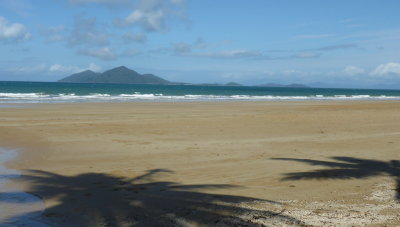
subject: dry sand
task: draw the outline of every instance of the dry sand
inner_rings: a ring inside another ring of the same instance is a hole
[[[97,103],[28,105],[24,108],[0,108],[0,147],[21,149],[21,156],[16,160],[8,163],[8,167],[22,171],[24,175],[14,184],[26,191],[35,194],[45,201],[46,208],[40,220],[52,225],[71,226],[216,226],[256,225],[279,226],[288,225],[345,226],[349,225],[396,226],[400,224],[400,102],[393,101],[389,102],[328,102],[250,102],[176,103]]]

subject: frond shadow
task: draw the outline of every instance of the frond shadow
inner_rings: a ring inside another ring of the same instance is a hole
[[[385,161],[347,157],[337,156],[339,157],[331,157],[332,161],[324,161],[308,159],[284,158],[273,158],[273,160],[292,161],[301,162],[315,166],[323,166],[329,168],[305,172],[300,172],[286,173],[284,178],[281,180],[290,180],[313,179],[364,179],[379,176],[390,176],[395,178],[397,186],[396,191],[396,200],[400,202],[400,160],[395,160]]]
[[[42,220],[47,223],[52,223],[56,226],[180,226],[194,225],[199,226],[262,226],[255,219],[269,219],[280,223],[301,225],[302,222],[292,217],[275,212],[255,209],[239,205],[243,203],[251,203],[257,201],[261,201],[269,203],[277,203],[270,200],[262,200],[249,197],[203,193],[195,190],[202,189],[229,189],[237,186],[221,184],[201,185],[187,185],[166,181],[156,181],[154,176],[164,173],[172,173],[165,169],[153,169],[140,176],[129,179],[101,173],[87,173],[74,176],[66,176],[45,171],[31,170],[20,179],[32,185],[28,192],[37,195],[42,195],[45,201],[52,200],[59,202],[46,208],[42,216]],[[14,216],[13,221],[19,218]],[[23,214],[22,217],[30,214]]]

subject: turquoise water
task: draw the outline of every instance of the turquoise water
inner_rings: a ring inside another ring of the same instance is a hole
[[[400,100],[400,90],[355,89],[341,89],[309,88],[281,88],[238,86],[212,86],[190,85],[145,85],[123,84],[88,84],[45,82],[0,82],[0,103],[26,103],[49,102],[120,102],[143,101],[195,101],[254,100],[350,100],[369,99]]]

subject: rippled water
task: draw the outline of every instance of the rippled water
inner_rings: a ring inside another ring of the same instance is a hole
[[[0,82],[0,103],[29,103],[52,102],[120,102],[153,101],[182,102],[187,101],[225,101],[236,100],[247,101],[270,100],[400,100],[400,90],[357,89],[338,89],[308,88],[262,87],[238,86],[212,86],[190,85],[156,85],[122,84],[86,84],[46,82]]]

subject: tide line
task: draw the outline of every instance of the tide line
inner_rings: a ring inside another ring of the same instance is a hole
[[[39,218],[45,208],[43,201],[39,197],[19,190],[8,185],[12,180],[21,177],[21,175],[19,171],[5,167],[5,163],[16,158],[18,154],[17,150],[0,148],[0,226],[23,226],[44,227],[48,227],[50,226],[35,219]]]

